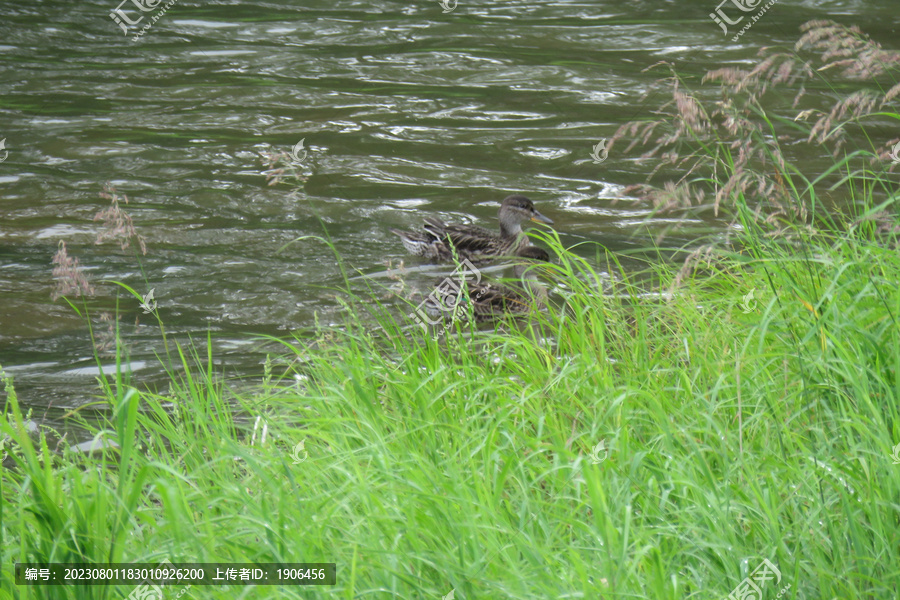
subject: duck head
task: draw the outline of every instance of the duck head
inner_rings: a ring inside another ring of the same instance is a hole
[[[499,212],[499,218],[501,231],[504,236],[517,235],[522,232],[522,223],[530,221],[552,224],[553,221],[541,214],[535,209],[532,201],[527,197],[520,195],[510,195],[502,203]]]

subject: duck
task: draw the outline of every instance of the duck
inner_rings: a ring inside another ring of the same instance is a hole
[[[523,195],[509,195],[501,204],[498,215],[500,226],[499,233],[475,225],[447,224],[434,217],[425,218],[424,231],[406,231],[391,229],[392,233],[400,237],[404,246],[411,254],[439,262],[450,262],[468,260],[474,264],[482,264],[501,256],[515,255],[518,249],[532,245],[522,229],[522,223],[533,221],[552,225],[553,221],[536,210],[532,201]]]
[[[520,290],[507,286],[491,283],[481,283],[479,272],[475,282],[469,282],[464,291],[457,287],[438,284],[423,305],[430,317],[440,319],[457,316],[460,309],[458,305],[468,303],[472,305],[474,319],[478,322],[494,320],[505,315],[524,315],[535,309],[540,309],[545,303],[547,296],[547,289],[538,282],[533,272],[534,265],[539,262],[550,262],[550,257],[545,249],[535,246],[525,246],[516,251],[516,257],[520,259],[514,266],[515,276],[523,281],[526,289]]]

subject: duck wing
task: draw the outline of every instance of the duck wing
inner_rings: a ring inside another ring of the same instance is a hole
[[[487,257],[503,254],[512,249],[515,244],[515,238],[503,238],[495,232],[478,226],[446,224],[437,219],[426,219],[425,230],[441,242],[455,248],[460,257],[475,260],[482,260]]]
[[[467,236],[487,238],[494,238],[499,237],[497,232],[478,226],[472,225],[446,224],[439,220],[435,219],[426,219],[425,229],[439,235],[460,236]]]

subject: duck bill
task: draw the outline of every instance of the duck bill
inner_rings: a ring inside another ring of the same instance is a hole
[[[548,224],[553,224],[553,221],[540,213],[535,209],[531,218],[531,221],[543,223]]]

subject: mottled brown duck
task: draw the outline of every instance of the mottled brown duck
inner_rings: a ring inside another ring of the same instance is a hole
[[[516,289],[510,286],[487,282],[470,282],[463,288],[455,289],[442,284],[437,285],[425,304],[426,312],[433,318],[439,317],[451,318],[464,308],[465,303],[471,303],[475,321],[484,321],[493,320],[507,314],[524,315],[543,306],[547,297],[547,289],[539,283],[534,273],[534,267],[541,262],[550,262],[550,257],[544,249],[534,246],[519,248],[516,254],[517,261],[514,270],[517,278],[523,282],[523,289]]]
[[[521,195],[511,195],[502,202],[499,212],[500,233],[472,225],[448,224],[436,218],[426,218],[423,231],[403,231],[394,229],[390,231],[399,236],[407,250],[412,254],[440,262],[454,262],[454,252],[459,261],[468,260],[475,264],[487,262],[501,256],[515,255],[520,249],[531,245],[522,227],[523,223],[530,221],[552,224],[553,222],[535,209],[531,200]]]

